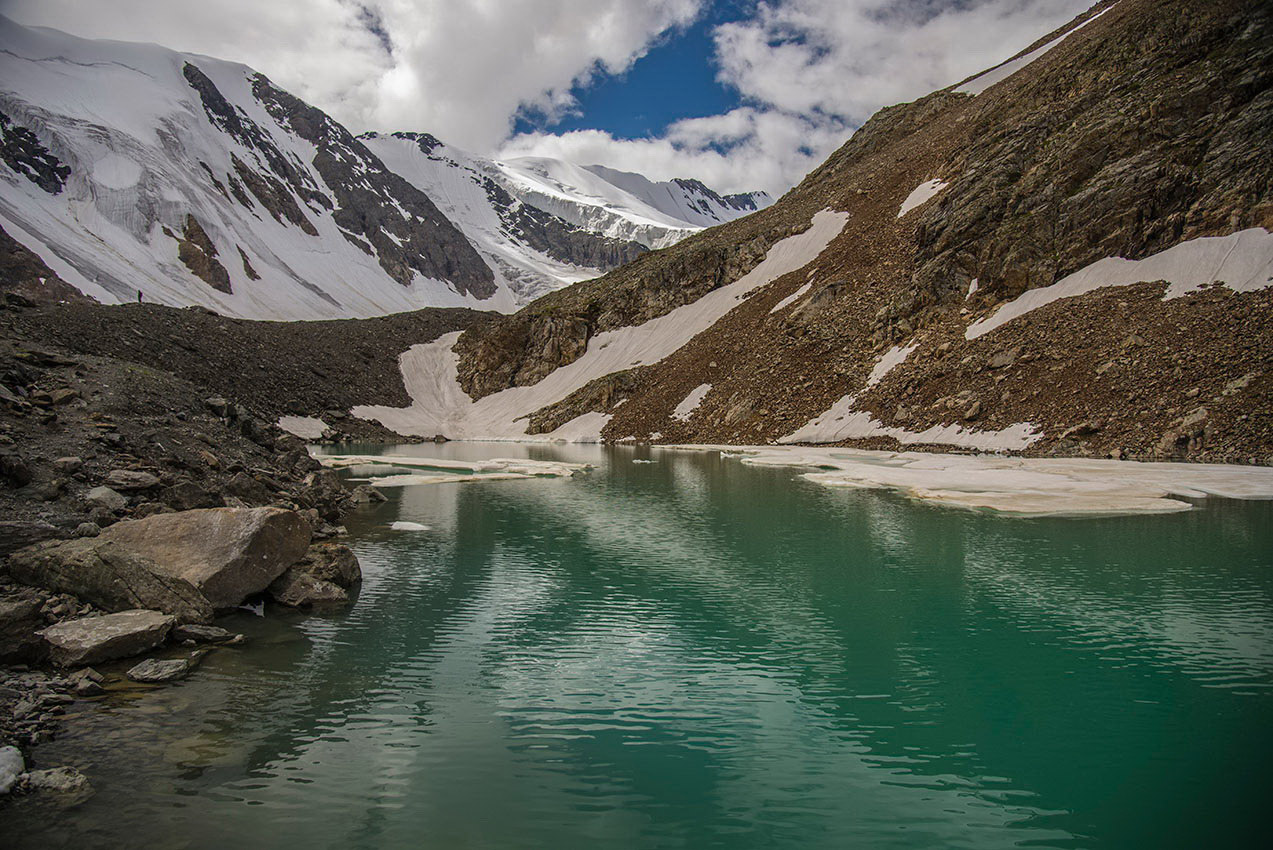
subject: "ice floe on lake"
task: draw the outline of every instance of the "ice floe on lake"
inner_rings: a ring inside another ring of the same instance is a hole
[[[992,455],[962,455],[854,450],[842,448],[778,447],[677,446],[682,449],[719,449],[723,457],[735,456],[748,465],[809,468],[801,477],[824,486],[860,489],[888,489],[931,503],[1017,515],[1089,516],[1187,511],[1193,507],[1187,500],[1211,496],[1239,499],[1273,499],[1273,468],[1209,464],[1159,463],[1105,460],[1021,458]]]
[[[366,477],[369,484],[376,487],[388,487],[430,484],[524,479],[542,477],[568,477],[592,468],[590,464],[542,460],[501,458],[469,461],[394,455],[333,455],[315,456],[326,468],[350,470]]]

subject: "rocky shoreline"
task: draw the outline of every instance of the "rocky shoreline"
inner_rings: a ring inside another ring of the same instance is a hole
[[[340,541],[346,511],[384,497],[369,487],[349,489],[311,457],[302,441],[272,425],[271,411],[220,396],[172,371],[117,357],[85,354],[31,331],[24,323],[37,308],[11,295],[0,308],[0,795],[56,790],[72,801],[92,792],[88,780],[71,765],[42,765],[38,746],[58,735],[69,709],[121,687],[154,686],[185,677],[208,653],[244,639],[212,623],[220,613],[244,604],[273,604],[297,608],[347,604],[361,574],[354,552]]]

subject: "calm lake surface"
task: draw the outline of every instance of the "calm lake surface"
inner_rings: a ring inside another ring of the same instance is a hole
[[[357,603],[347,611],[306,616],[271,607],[266,618],[237,614],[221,624],[250,634],[245,647],[219,649],[184,683],[118,690],[101,702],[76,704],[66,735],[35,750],[40,767],[74,763],[90,775],[97,794],[71,809],[32,796],[0,809],[0,845],[53,847],[559,848],[1240,847],[1265,844],[1273,740],[1273,503],[1211,500],[1187,514],[1096,519],[1018,519],[920,504],[890,493],[828,489],[800,479],[797,470],[754,468],[713,453],[621,448],[454,443],[390,448],[388,452],[454,458],[521,457],[598,463],[599,468],[574,478],[386,488],[390,502],[360,510],[346,522],[366,576]],[[391,531],[397,520],[424,523],[429,531]]]

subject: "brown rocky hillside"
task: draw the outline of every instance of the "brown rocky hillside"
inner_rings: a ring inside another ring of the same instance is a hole
[[[992,431],[1028,421],[1044,434],[1031,453],[1267,462],[1273,450],[1273,289],[1239,292],[1219,285],[1166,301],[1162,281],[1101,290],[1052,303],[970,341],[965,328],[1025,291],[1045,287],[1105,257],[1146,258],[1187,240],[1273,225],[1273,6],[1259,0],[1123,0],[1100,3],[1023,54],[1098,16],[1024,68],[975,96],[950,88],[878,113],[819,168],[772,207],[648,255],[605,276],[553,293],[511,316],[474,326],[460,339],[460,381],[475,399],[511,386],[528,386],[581,355],[593,335],[658,317],[742,276],[779,240],[808,227],[812,214],[825,207],[850,213],[846,227],[814,262],[755,291],[725,318],[662,362],[602,378],[532,417],[532,431],[546,432],[587,411],[611,413],[604,438],[683,442],[765,443],[787,436],[849,394],[882,425],[918,432],[943,424]],[[915,348],[905,361],[868,389],[872,367],[895,345]],[[913,189],[929,179],[949,184],[931,199],[901,217],[898,210]],[[702,383],[712,387],[687,422],[670,418],[676,405]],[[784,308],[770,312],[809,281],[813,286]]]

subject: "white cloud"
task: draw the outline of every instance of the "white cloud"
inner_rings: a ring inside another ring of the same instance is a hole
[[[1088,8],[1093,0],[985,0],[957,3],[934,0],[780,0],[759,4],[752,18],[720,26],[714,31],[720,80],[738,90],[746,105],[723,115],[677,122],[656,140],[620,140],[595,131],[518,136],[504,146],[505,155],[529,154],[562,157],[581,162],[598,162],[640,171],[655,179],[692,175],[725,192],[761,187],[776,195],[790,187],[843,143],[851,131],[882,106],[911,100],[997,64]]]
[[[507,138],[520,111],[559,115],[575,106],[570,90],[598,73],[621,73],[670,31],[693,22],[710,0],[177,0],[9,0],[5,11],[22,22],[54,26],[87,36],[140,40],[246,62],[355,129],[422,129],[477,153],[549,155],[645,173],[655,179],[692,175],[725,192],[761,187],[777,194],[794,184],[879,107],[916,98],[996,64],[1084,10],[1093,0],[771,0],[759,3],[749,18],[717,27],[714,33],[720,81],[738,90],[743,104],[725,114],[679,121],[654,138],[624,141],[599,131],[540,132]]]
[[[461,147],[488,153],[508,136],[518,110],[528,107],[553,115],[572,106],[571,87],[598,71],[621,74],[663,33],[694,20],[704,0],[316,0],[9,0],[5,12],[22,23],[52,26],[83,36],[152,41],[174,48],[245,62],[354,129],[425,130]]]

